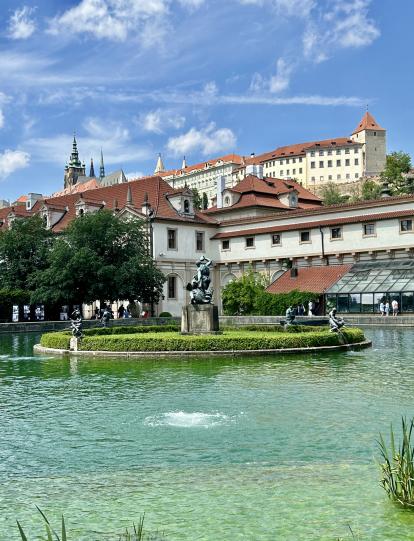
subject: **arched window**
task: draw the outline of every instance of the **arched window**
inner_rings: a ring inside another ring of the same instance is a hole
[[[230,197],[228,196],[226,196],[224,200],[224,205],[226,206],[230,206]]]
[[[184,213],[189,213],[190,211],[190,204],[189,200],[185,199],[187,200],[184,200]]]
[[[84,210],[85,209],[81,208],[79,210],[79,216],[83,216],[84,214]]]

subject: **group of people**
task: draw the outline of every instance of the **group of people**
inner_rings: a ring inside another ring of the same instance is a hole
[[[306,308],[304,303],[299,303],[298,305],[289,307],[292,309],[294,315],[297,316],[313,316],[317,314],[318,308],[316,302],[312,300],[307,303],[307,308]]]
[[[392,315],[395,317],[398,315],[399,311],[399,305],[397,300],[393,299],[391,303],[391,308],[389,300],[381,300],[380,304],[379,305],[379,311],[382,316],[389,316],[390,314],[390,307],[392,311]]]

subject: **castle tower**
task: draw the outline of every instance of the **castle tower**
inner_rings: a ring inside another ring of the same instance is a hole
[[[64,180],[64,189],[71,187],[76,184],[79,176],[85,176],[85,164],[81,163],[79,159],[79,155],[77,147],[77,143],[75,135],[74,135],[72,148],[72,152],[70,156],[68,164],[67,163],[65,167]]]
[[[94,178],[95,178],[95,173],[94,169],[93,158],[91,158],[91,162],[90,167],[89,177]]]
[[[363,144],[363,176],[377,176],[384,170],[386,162],[386,130],[380,126],[372,115],[367,110],[362,119],[352,134],[351,139],[356,142]]]
[[[161,155],[161,153],[159,153],[154,174],[165,172],[165,169]]]

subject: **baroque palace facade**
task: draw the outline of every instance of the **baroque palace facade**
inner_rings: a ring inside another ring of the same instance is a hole
[[[315,193],[325,184],[331,182],[342,186],[354,183],[366,178],[378,176],[384,170],[386,158],[386,130],[379,125],[373,116],[367,111],[350,136],[283,146],[257,156],[246,157],[235,154],[230,154],[193,165],[187,165],[185,158],[180,169],[166,171],[160,155],[154,173],[159,175],[175,188],[195,188],[201,193],[206,193],[210,206],[213,205],[218,183],[226,187],[232,187],[245,177],[247,167],[252,164],[263,168],[264,176],[269,177],[296,181]]]
[[[414,311],[414,196],[386,197],[378,200],[331,206],[322,206],[320,199],[298,182],[261,175],[261,168],[251,164],[246,166],[246,177],[234,186],[218,185],[212,207],[202,212],[194,210],[192,190],[172,188],[160,175],[118,184],[50,197],[34,197],[30,193],[23,203],[0,209],[0,228],[7,228],[15,220],[23,219],[36,213],[43,216],[49,228],[56,233],[63,232],[71,221],[82,214],[108,209],[125,218],[136,217],[148,219],[151,215],[152,255],[157,265],[167,278],[164,288],[164,298],[157,307],[157,313],[167,311],[174,315],[180,315],[182,305],[189,301],[186,286],[195,271],[195,261],[204,254],[214,261],[213,280],[215,304],[221,305],[221,289],[230,281],[240,276],[249,269],[266,275],[270,284],[269,291],[274,292],[296,289],[324,293],[331,304],[336,303],[341,311],[369,312],[376,311],[378,300],[385,295],[397,298],[403,311]]]

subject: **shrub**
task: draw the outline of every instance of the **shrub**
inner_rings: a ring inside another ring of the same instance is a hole
[[[288,293],[284,293],[276,294],[263,291],[259,293],[255,301],[254,311],[258,315],[285,315],[286,311],[289,306],[296,306],[302,303],[305,305],[306,311],[307,309],[308,302],[312,300],[314,301],[318,299],[319,295],[311,292],[307,292],[296,290],[294,290]]]
[[[163,312],[157,317],[164,318],[168,318],[172,317],[172,314],[168,312]]]
[[[321,332],[327,330],[327,325],[323,326],[298,325],[294,325],[286,327],[286,330],[283,325],[277,324],[246,324],[248,325],[232,326],[220,326],[221,330],[234,330],[239,331],[241,330],[263,332],[285,332],[292,333],[315,332]]]
[[[293,348],[303,348],[327,346],[332,346],[340,344],[340,334],[331,332],[325,329],[325,331],[297,333],[275,333],[252,331],[229,331],[222,335],[181,335],[177,333],[146,333],[131,335],[85,336],[81,345],[81,349],[87,351],[220,351],[257,350]],[[348,343],[360,342],[364,340],[364,333],[359,329],[346,329],[343,333]]]
[[[84,336],[106,335],[129,334],[145,333],[156,332],[154,333],[170,331],[171,332],[181,330],[177,324],[172,324],[168,325],[150,325],[128,326],[101,327],[89,329],[84,330]]]
[[[406,419],[402,417],[402,441],[397,449],[395,445],[395,436],[391,426],[390,445],[389,451],[381,434],[379,442],[381,456],[384,462],[380,464],[382,476],[381,483],[389,498],[404,507],[414,508],[414,447],[412,439],[414,424],[414,418],[408,424]]]
[[[69,349],[70,343],[71,333],[67,331],[65,332],[56,332],[46,333],[42,335],[40,341],[40,345],[47,348],[62,349]]]

